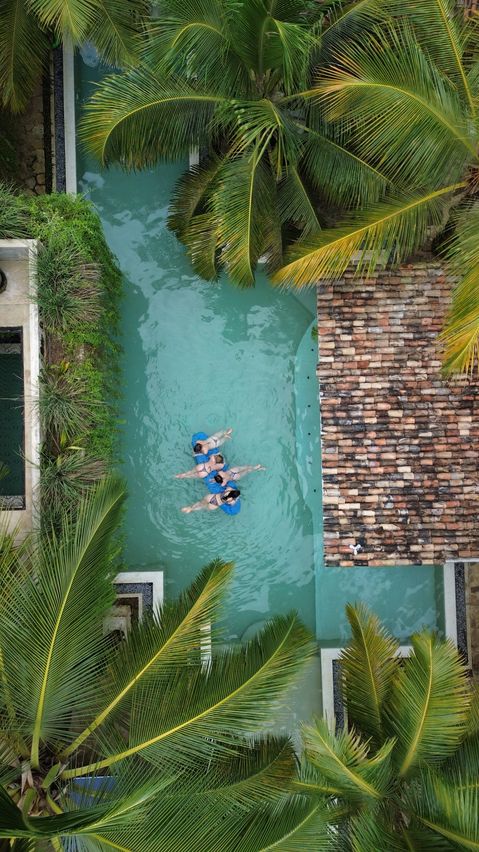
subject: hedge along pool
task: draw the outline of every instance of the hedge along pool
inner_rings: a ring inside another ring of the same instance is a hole
[[[126,174],[117,169],[104,171],[78,151],[78,189],[92,198],[102,219],[107,238],[125,274],[125,297],[123,307],[123,470],[129,493],[125,523],[125,562],[133,569],[164,570],[166,595],[172,595],[185,586],[205,563],[218,556],[237,563],[226,616],[228,640],[234,641],[248,636],[271,615],[296,609],[323,645],[341,645],[348,634],[343,605],[361,599],[370,605],[403,643],[420,626],[442,627],[442,579],[433,567],[363,568],[325,568],[322,559],[322,535],[319,391],[315,373],[317,346],[315,338],[315,291],[282,293],[272,288],[261,274],[254,290],[238,290],[224,280],[215,285],[201,280],[193,273],[184,249],[166,226],[170,193],[183,166],[166,164],[146,173]],[[239,482],[244,502],[240,516],[228,518],[222,512],[181,514],[180,507],[201,498],[206,491],[200,481],[176,481],[173,474],[193,467],[189,436],[196,430],[212,431],[230,426],[234,429],[233,439],[224,447],[230,464],[264,464],[268,470],[250,475]],[[76,66],[77,109],[101,75],[90,52]]]

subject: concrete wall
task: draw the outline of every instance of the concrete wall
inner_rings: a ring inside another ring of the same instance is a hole
[[[0,326],[7,327],[14,326],[23,328],[23,348],[25,412],[25,509],[7,511],[0,510],[0,521],[6,520],[9,531],[17,530],[19,538],[36,525],[36,498],[38,494],[40,433],[38,399],[38,387],[40,360],[40,344],[38,311],[32,297],[34,291],[36,271],[37,245],[35,240],[0,240],[0,266],[6,274],[8,282],[6,290],[0,294]]]
[[[451,284],[436,261],[430,260],[383,272],[370,282],[355,278],[348,272],[341,281],[322,285],[318,288],[319,378],[321,396],[325,562],[332,565],[386,565],[436,563],[479,556],[479,496],[477,460],[479,456],[479,382],[465,377],[447,382],[441,378],[437,336],[450,301]]]

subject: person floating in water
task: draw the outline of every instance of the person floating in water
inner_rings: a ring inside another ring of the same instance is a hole
[[[225,460],[223,455],[219,453],[210,456],[208,461],[198,463],[195,468],[183,473],[176,474],[175,478],[183,479],[194,478],[204,478],[211,474],[221,470],[225,467]]]
[[[219,486],[226,486],[228,482],[233,481],[233,482],[238,480],[245,475],[249,473],[262,470],[263,471],[267,469],[261,465],[247,465],[245,466],[235,466],[224,470],[220,469],[216,473],[212,472],[208,478],[208,483],[212,478]]]
[[[211,454],[211,451],[216,449],[227,440],[231,438],[232,432],[232,428],[228,428],[228,429],[220,431],[210,436],[196,441],[193,446],[193,451],[194,455],[206,455]]]
[[[201,500],[195,503],[190,506],[182,507],[181,512],[188,513],[195,511],[204,510],[212,511],[221,508],[235,505],[239,499],[241,493],[239,489],[230,488],[226,488],[222,493],[208,494]]]

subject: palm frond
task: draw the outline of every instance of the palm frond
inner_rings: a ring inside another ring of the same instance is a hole
[[[263,98],[248,101],[238,99],[230,100],[217,111],[215,119],[219,129],[228,134],[230,141],[230,155],[243,155],[247,153],[260,159],[269,150],[274,157],[274,169],[277,180],[287,171],[289,163],[295,163],[302,148],[302,141],[300,136],[301,126],[290,118],[287,112],[267,98]]]
[[[70,834],[87,827],[105,812],[105,805],[92,806],[88,809],[78,810],[72,813],[60,813],[54,816],[31,817],[23,812],[10,797],[7,791],[0,786],[0,838],[32,840],[36,840],[39,845],[32,848],[45,848],[45,843],[48,839]]]
[[[60,37],[67,36],[71,37],[73,41],[80,42],[86,38],[90,27],[94,24],[97,8],[97,4],[92,0],[30,0],[29,7],[44,28],[48,30],[54,30]]]
[[[31,559],[35,549],[35,541],[33,535],[27,535],[20,539],[17,530],[10,531],[4,521],[0,526],[0,587],[2,591],[0,599],[0,620],[2,620],[4,611],[8,613],[17,584],[28,583],[31,573]],[[0,717],[5,721],[1,727],[0,742],[0,764],[12,761],[8,759],[10,748],[14,749],[14,758],[22,757],[27,758],[29,753],[29,749],[20,732],[23,727],[21,717],[17,712],[15,701],[8,679],[4,658],[5,650],[0,640]]]
[[[235,852],[240,849],[244,852],[265,852],[270,849],[282,852],[301,852],[308,848],[314,848],[318,852],[332,852],[336,848],[334,829],[331,825],[332,816],[321,803],[308,801],[301,797],[278,795],[276,801],[269,803],[256,803],[250,807],[228,804],[218,800],[207,802],[202,798],[193,796],[186,807],[184,799],[175,797],[161,797],[139,823],[126,827],[108,830],[99,829],[98,836],[107,841],[105,849],[111,848],[133,851],[140,848],[146,852],[199,852]]]
[[[207,670],[203,664],[191,665],[187,679],[181,669],[158,683],[151,679],[135,692],[131,705],[128,745],[121,749],[116,727],[105,720],[102,742],[97,745],[107,757],[90,765],[66,770],[62,777],[71,778],[112,766],[140,754],[155,765],[188,766],[209,754],[212,738],[226,754],[233,748],[238,735],[255,735],[269,721],[272,708],[278,713],[285,693],[315,649],[309,635],[295,615],[287,617],[274,619],[257,638],[239,649],[234,649],[215,655]]]
[[[371,852],[377,850],[383,852],[406,852],[407,848],[398,832],[387,825],[387,815],[382,813],[380,808],[363,810],[351,819],[349,824],[350,830],[350,840],[352,852]]]
[[[387,701],[386,712],[390,731],[397,739],[396,753],[400,776],[405,776],[420,764],[434,765],[452,754],[465,734],[468,713],[469,697],[465,667],[461,661],[456,648],[448,641],[440,641],[435,635],[425,632],[411,638],[414,652],[398,671],[392,691]]]
[[[48,61],[49,42],[45,33],[26,7],[24,0],[4,0],[0,5],[0,95],[2,105],[16,112],[21,111],[27,104],[35,85]]]
[[[252,154],[246,154],[227,163],[221,171],[221,179],[212,200],[211,210],[216,220],[216,230],[219,245],[223,246],[221,260],[233,282],[241,286],[251,286],[254,282],[254,269],[259,257],[265,252],[265,227],[268,223],[264,208],[271,209],[272,205],[268,201],[275,190],[271,173],[264,160],[260,158],[260,152],[255,148]]]
[[[415,820],[407,828],[403,828],[401,833],[404,841],[407,852],[451,852],[455,847],[444,838],[426,828]]]
[[[261,740],[247,743],[238,743],[236,751],[229,755],[226,762],[221,754],[215,762],[214,755],[208,762],[208,769],[198,778],[193,778],[193,785],[188,780],[183,788],[180,778],[177,786],[177,791],[189,799],[193,791],[199,796],[240,803],[251,807],[258,803],[277,800],[279,790],[286,794],[293,790],[293,784],[297,774],[297,762],[293,744],[289,738],[269,736]]]
[[[15,703],[15,710],[24,736],[27,730],[32,739],[31,755],[33,766],[38,766],[40,743],[47,739],[52,744],[67,736],[70,726],[70,714],[73,710],[80,715],[89,708],[97,687],[97,669],[102,649],[101,621],[113,598],[107,542],[117,523],[123,497],[122,489],[117,483],[107,481],[96,489],[89,500],[82,504],[74,530],[67,523],[62,541],[45,538],[35,576],[26,581],[22,574],[12,590],[4,607],[0,632],[0,645],[3,650],[6,679]],[[36,637],[30,644],[28,656],[15,637]]]
[[[307,83],[311,56],[314,50],[319,49],[319,30],[305,22],[298,23],[279,19],[275,14],[272,18],[272,23],[276,32],[276,37],[273,29],[269,34],[269,43],[264,52],[263,64],[269,68],[281,68],[284,82],[284,93],[291,93],[297,88],[302,88]],[[278,43],[279,41],[281,53],[278,57]]]
[[[219,157],[211,156],[206,163],[197,166],[193,166],[181,176],[175,186],[170,202],[168,222],[168,226],[180,239],[187,229],[195,213],[203,213],[207,207],[209,194],[214,186],[215,180],[224,161]]]
[[[459,279],[454,288],[451,308],[441,338],[444,348],[444,369],[446,373],[461,372],[471,372],[478,366],[479,342],[479,203],[465,207],[454,216],[453,221],[454,231],[444,250],[445,257],[452,271]]]
[[[193,216],[187,228],[183,233],[182,240],[188,251],[193,268],[198,275],[206,280],[214,281],[218,279],[218,253],[219,249],[215,215],[211,213],[204,213]]]
[[[338,817],[334,809],[325,807],[324,803],[289,794],[280,787],[258,798],[236,799],[231,796],[222,797],[216,793],[197,793],[193,788],[190,797],[167,792],[150,805],[140,822],[117,827],[112,830],[100,828],[99,833],[121,849],[164,850],[170,852],[202,852],[206,849],[210,852],[255,852],[277,849],[283,852],[298,852],[311,847],[320,852],[332,852],[335,848],[335,823]]]
[[[362,741],[358,735],[353,732],[342,731],[335,735],[331,733],[325,720],[316,720],[314,726],[307,725],[303,729],[303,735],[306,757],[333,789],[337,789],[348,799],[355,801],[378,801],[385,795],[391,783],[391,754],[395,740],[386,740],[380,749],[374,754],[370,754],[367,741]]]
[[[147,38],[142,45],[142,56],[149,67],[176,75],[185,76],[190,79],[208,80],[210,85],[217,91],[230,94],[232,90],[246,94],[253,90],[248,72],[237,51],[237,40],[232,36],[226,6],[221,0],[188,0],[181,2],[170,0],[167,4],[162,4],[161,19],[150,21],[147,27]]]
[[[479,361],[479,265],[474,269],[470,269],[468,273],[463,276],[453,295],[452,307],[440,337],[443,347],[444,356],[443,369],[445,374],[462,373],[471,373],[477,369]]]
[[[285,255],[284,266],[273,276],[273,283],[280,284],[291,283],[298,287],[312,285],[323,279],[338,279],[353,262],[357,275],[371,275],[379,264],[393,257],[396,262],[408,256],[422,244],[430,226],[437,227],[442,223],[447,206],[454,191],[463,188],[464,184],[455,184],[414,198],[402,199],[378,205],[366,213],[350,217],[349,224],[334,229],[324,230],[313,238],[296,243]]]
[[[331,0],[321,4],[324,18],[323,26],[322,49],[323,58],[327,59],[336,49],[338,44],[358,35],[363,29],[367,30],[377,25],[378,21],[387,20],[389,16],[387,5],[383,0],[348,0]]]
[[[471,737],[479,735],[479,686],[474,683],[471,690],[471,695],[469,709],[469,713],[466,736]]]
[[[95,16],[88,29],[87,34],[88,39],[92,42],[102,59],[111,66],[118,67],[137,64],[139,60],[140,36],[142,24],[149,12],[149,7],[145,0],[129,0],[128,5],[121,0],[99,0],[96,5]]]
[[[410,20],[416,35],[436,64],[459,89],[464,97],[471,115],[475,115],[476,109],[474,95],[468,79],[468,64],[466,50],[473,31],[473,25],[465,19],[453,0],[412,0],[406,4],[396,0],[387,0],[393,14]]]
[[[98,708],[95,718],[89,720],[88,726],[64,751],[63,758],[72,755],[77,748],[112,716],[116,719],[119,712],[124,713],[125,705],[129,709],[133,701],[138,700],[138,693],[146,688],[145,684],[153,683],[154,689],[161,689],[163,680],[171,681],[171,670],[199,658],[204,629],[216,616],[226,590],[233,565],[217,560],[205,568],[189,588],[175,601],[164,604],[160,613],[154,614],[151,619],[146,618],[136,628],[131,630],[127,639],[120,647],[111,664],[101,697],[90,706]]]
[[[416,820],[440,840],[448,841],[455,848],[479,851],[479,787],[457,787],[444,782],[439,776],[425,769],[421,774],[421,785],[411,785],[407,805],[414,815]],[[441,848],[439,844],[435,848]]]
[[[313,110],[310,110],[310,126],[305,127],[305,143],[299,167],[318,194],[327,204],[342,205],[350,209],[376,203],[391,185],[390,180],[378,169],[354,152],[353,140],[347,131],[344,123],[338,122],[331,126],[321,118],[315,119]]]
[[[95,91],[89,103],[87,111],[80,124],[80,136],[90,150],[105,164],[118,160],[127,168],[146,167],[156,163],[162,158],[171,160],[188,155],[191,146],[195,144],[201,145],[204,141],[214,110],[225,98],[221,95],[177,79],[165,79],[160,75],[155,75],[145,67],[139,67],[120,75],[107,76]]]
[[[383,723],[383,711],[385,699],[392,685],[392,679],[397,666],[396,653],[399,645],[380,623],[377,617],[370,613],[364,605],[360,604],[355,606],[347,605],[346,611],[353,635],[341,655],[341,669],[343,674],[344,694],[349,722],[366,737],[371,737],[374,744],[378,746],[384,738]]]
[[[394,181],[401,181],[410,187],[429,186],[434,189],[443,176],[452,183],[461,175],[467,162],[477,162],[477,129],[464,114],[462,100],[431,62],[408,28],[395,27],[376,31],[358,41],[347,42],[339,48],[334,64],[323,72],[316,88],[308,94],[324,104],[329,118],[334,119],[344,116],[355,123],[354,139],[361,156]]]
[[[476,731],[474,734],[468,734],[453,755],[442,765],[441,770],[442,776],[451,786],[460,789],[479,789],[479,737]]]
[[[278,191],[278,204],[281,221],[286,224],[292,223],[301,233],[302,238],[313,234],[321,230],[321,226],[315,201],[310,191],[295,166],[290,166],[286,176],[279,186]]]

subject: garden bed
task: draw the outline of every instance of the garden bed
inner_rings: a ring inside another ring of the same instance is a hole
[[[119,346],[118,337],[118,310],[122,284],[120,272],[104,238],[100,222],[91,205],[83,198],[57,194],[28,198],[16,195],[6,188],[1,188],[0,236],[4,238],[26,236],[40,240],[38,263],[37,298],[42,332],[42,366],[40,378],[40,415],[42,430],[40,503],[43,522],[56,524],[65,509],[74,511],[81,493],[114,466],[117,459]]]

